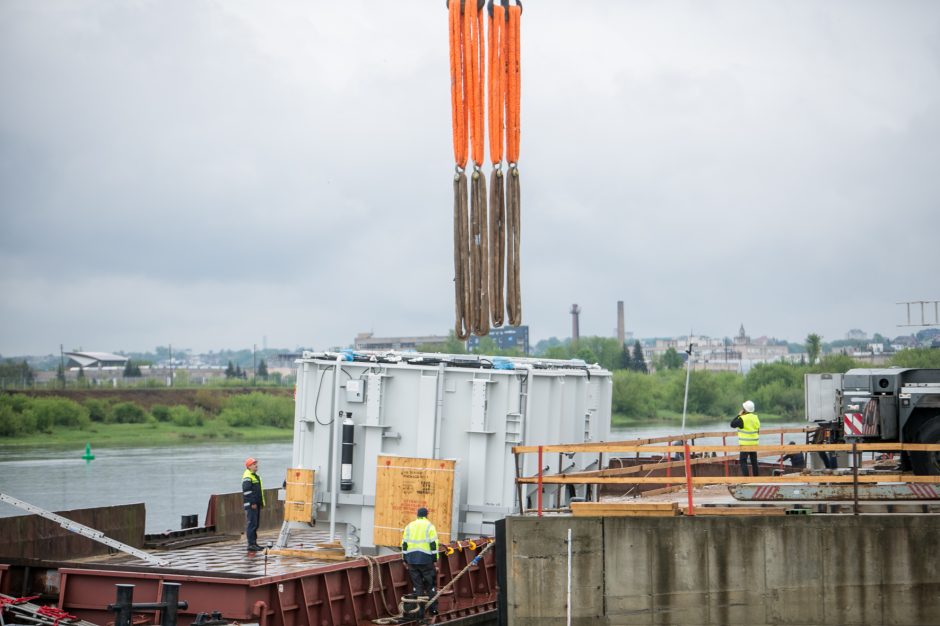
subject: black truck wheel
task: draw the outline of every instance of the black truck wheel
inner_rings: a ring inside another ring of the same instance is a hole
[[[911,452],[910,457],[914,473],[917,475],[940,475],[940,451],[934,451],[932,452]],[[917,442],[927,444],[936,444],[940,443],[940,415],[936,415],[927,421],[920,429],[917,436]]]

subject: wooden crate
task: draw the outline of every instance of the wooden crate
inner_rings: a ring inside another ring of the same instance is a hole
[[[284,520],[288,522],[310,522],[313,517],[314,487],[314,470],[292,468],[287,470],[284,510]]]
[[[674,502],[622,502],[571,502],[572,514],[577,517],[641,517],[664,516],[675,516],[679,514],[678,504]]]
[[[437,527],[439,543],[443,544],[451,542],[450,530],[453,513],[453,500],[456,462],[452,460],[430,459],[390,456],[377,456],[377,467],[373,542],[378,546],[399,546],[404,527],[414,519],[417,509],[423,506],[429,510],[428,519]]]

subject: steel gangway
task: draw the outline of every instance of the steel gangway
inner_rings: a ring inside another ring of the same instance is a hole
[[[76,533],[147,562],[153,565],[168,566],[170,561],[164,559],[160,559],[149,553],[108,537],[102,532],[61,516],[49,511],[6,494],[0,493],[0,501],[37,515],[55,522],[68,531]]]

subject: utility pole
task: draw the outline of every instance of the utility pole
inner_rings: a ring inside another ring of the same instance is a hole
[[[61,382],[62,384],[62,388],[65,388],[65,383],[66,375],[65,377],[64,358],[64,351],[63,346],[60,342],[60,366],[62,374],[62,378]]]
[[[257,374],[256,363],[256,355],[257,345],[253,343],[252,360],[253,370],[252,381],[253,386],[256,379]]]
[[[687,356],[687,374],[685,386],[681,432],[684,436],[686,422],[687,408],[688,394],[693,353],[692,348],[692,331],[690,330],[688,345],[686,352]]]

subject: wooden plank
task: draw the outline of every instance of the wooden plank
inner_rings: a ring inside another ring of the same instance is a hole
[[[287,472],[284,507],[284,520],[290,522],[310,522],[313,518],[314,486],[315,471],[310,469],[290,468]]]
[[[570,506],[572,510],[639,510],[674,510],[678,508],[678,502],[576,502],[572,502]]]
[[[269,555],[284,556],[304,558],[326,561],[346,561],[345,551],[332,549],[311,549],[307,550],[297,549],[285,549],[270,549],[267,551]]]
[[[778,507],[755,507],[715,506],[713,507],[694,507],[694,516],[733,516],[737,515],[760,516],[781,516],[786,515],[786,509]],[[688,515],[688,508],[683,506],[682,511],[683,515]]]
[[[399,546],[404,526],[415,519],[416,510],[423,506],[429,510],[429,520],[437,527],[439,544],[450,543],[455,471],[456,461],[450,460],[388,456],[379,455],[377,459],[375,510],[373,541],[376,546]]]
[[[607,510],[603,511],[583,510],[572,510],[572,515],[576,517],[671,517],[679,515],[679,510]]]

